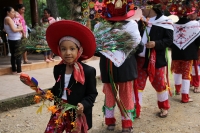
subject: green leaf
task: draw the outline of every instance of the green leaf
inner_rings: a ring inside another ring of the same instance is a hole
[[[40,113],[41,114],[42,113],[43,105],[41,105],[38,109],[36,113],[39,114]]]

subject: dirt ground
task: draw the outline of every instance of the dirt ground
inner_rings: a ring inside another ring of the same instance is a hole
[[[143,103],[141,115],[141,119],[136,119],[133,124],[134,133],[200,133],[200,94],[195,94],[190,90],[190,95],[195,102],[185,103],[180,103],[180,96],[174,96],[170,98],[171,109],[169,110],[169,114],[167,118],[160,118],[156,115],[159,110],[157,107],[156,95],[155,91],[149,83],[148,83],[144,92],[143,99]],[[43,133],[50,116],[50,114],[44,109],[42,115],[36,114],[36,110],[37,110],[40,104],[36,104],[30,106],[4,112],[0,114],[0,133]],[[102,84],[99,83],[97,87],[99,94],[96,102],[93,109],[93,126],[89,133],[121,133],[121,124],[120,117],[118,109],[116,111],[117,127],[116,125],[115,131],[111,132],[112,131],[106,131],[106,127],[104,124],[104,119],[102,111],[102,107],[104,100],[104,95],[102,92]]]

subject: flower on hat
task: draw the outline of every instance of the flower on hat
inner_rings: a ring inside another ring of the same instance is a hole
[[[180,17],[189,15],[195,13],[196,10],[198,6],[199,2],[198,0],[194,1],[196,0],[191,1],[193,0],[172,0],[168,5],[168,9],[171,14],[176,15]]]
[[[97,0],[94,7],[96,11],[101,10],[102,10],[102,3],[101,3],[98,1]]]

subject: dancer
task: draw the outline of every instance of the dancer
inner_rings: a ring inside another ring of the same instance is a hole
[[[132,123],[136,116],[136,113],[134,105],[133,94],[133,80],[137,78],[137,73],[136,62],[135,57],[133,52],[135,52],[136,48],[140,42],[141,38],[139,32],[137,23],[134,20],[128,21],[125,20],[131,17],[135,14],[134,6],[131,0],[125,0],[124,2],[116,0],[112,1],[108,0],[104,0],[103,3],[104,6],[102,12],[102,16],[107,22],[99,22],[98,26],[94,31],[96,38],[97,45],[100,50],[99,54],[100,58],[100,66],[101,78],[103,83],[103,91],[105,95],[105,103],[103,108],[105,115],[105,123],[107,126],[107,130],[114,130],[116,124],[116,120],[114,115],[115,105],[117,104],[121,112],[122,129],[122,133],[127,133],[132,132]]]
[[[173,13],[176,13],[177,16],[179,16],[179,21],[175,24],[174,25],[174,38],[172,48],[172,66],[171,68],[174,73],[174,79],[175,83],[176,93],[181,93],[181,100],[184,104],[185,103],[193,101],[189,96],[190,81],[191,77],[190,76],[192,65],[193,60],[197,60],[198,58],[198,51],[200,43],[200,27],[199,22],[195,21],[191,21],[187,18],[189,14],[194,13],[194,8],[195,7],[191,8],[191,1],[186,0],[181,2],[181,9],[183,10],[179,10],[180,5],[176,5],[174,2],[169,10]]]
[[[160,1],[156,0],[148,0],[141,4],[139,0],[135,3],[138,4],[142,10],[143,17],[138,23],[140,34],[142,37],[142,41],[144,45],[144,50],[139,55],[138,53],[137,62],[138,75],[137,82],[137,86],[140,104],[141,106],[142,104],[142,96],[146,85],[146,81],[148,77],[154,89],[156,90],[157,94],[157,100],[158,108],[161,110],[158,114],[159,117],[163,118],[167,117],[170,106],[168,98],[168,91],[169,85],[170,84],[165,81],[165,70],[167,65],[166,54],[166,48],[172,45],[173,39],[173,28],[172,24],[173,24],[172,20],[162,14],[162,10],[161,9],[157,7],[160,3]]]

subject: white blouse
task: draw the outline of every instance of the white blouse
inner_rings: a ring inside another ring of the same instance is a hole
[[[65,81],[64,88],[67,88],[70,80],[71,74],[65,74]],[[64,89],[62,97],[62,99],[67,100],[67,91]]]

